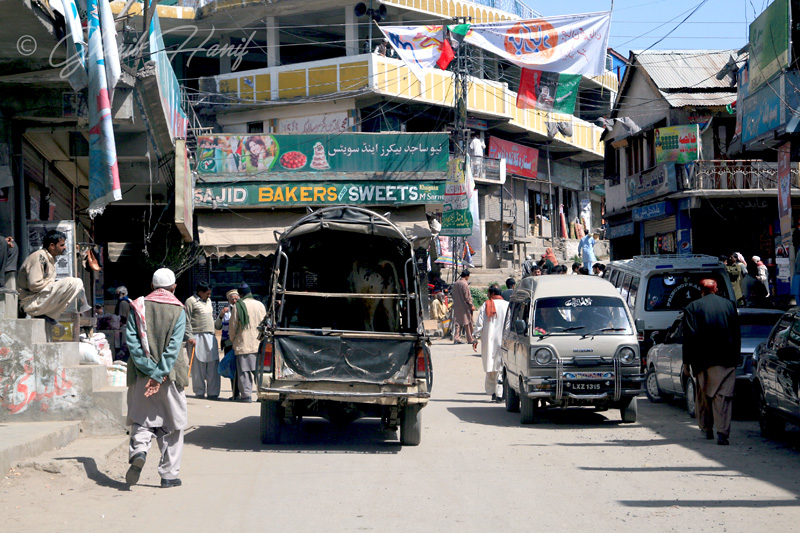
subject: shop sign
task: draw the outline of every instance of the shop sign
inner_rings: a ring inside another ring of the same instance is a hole
[[[464,169],[465,163],[463,158],[455,158],[448,163],[448,169],[444,203],[443,207],[441,236],[468,236],[472,234],[473,220],[470,208],[469,190]]]
[[[788,32],[791,25],[790,4],[789,0],[775,0],[766,10],[750,24],[749,33],[750,77],[750,87],[751,91],[760,87],[789,64],[790,55],[789,50],[790,37]]]
[[[643,221],[662,218],[675,214],[674,204],[671,202],[660,202],[658,203],[652,204],[634,208],[633,210],[632,217],[633,221]]]
[[[250,135],[211,135],[198,137],[198,173],[203,177],[225,177],[239,180],[250,178],[261,181],[266,179],[287,180],[292,173],[302,172],[306,179],[309,174],[343,172],[391,174],[405,172],[445,172],[449,155],[449,139],[447,134],[431,133],[344,133],[327,135],[270,135],[266,134]]]
[[[607,227],[605,235],[605,238],[609,240],[627,236],[631,236],[634,235],[634,222],[630,222],[619,225]]]
[[[348,132],[352,129],[347,111],[345,111],[336,113],[327,113],[316,115],[296,118],[282,119],[277,119],[278,133],[283,134],[324,134]]]
[[[218,184],[194,188],[194,204],[196,208],[239,207],[301,206],[348,205],[403,205],[440,204],[444,202],[445,188],[445,181],[420,181],[416,182],[398,181],[366,181],[362,182],[337,182],[333,183],[305,182],[276,183],[272,182],[234,184]]]
[[[531,178],[537,179],[539,150],[516,143],[499,139],[495,137],[490,137],[488,157],[498,159],[502,158],[506,159],[506,168],[508,173]]]
[[[685,164],[697,160],[700,147],[700,142],[699,125],[695,124],[689,125],[656,128],[655,135],[656,163],[674,162],[680,164]]]
[[[782,80],[779,78],[774,85],[764,87],[746,97],[742,103],[742,142],[746,144],[761,136],[778,128],[785,123],[781,96],[778,90]]]
[[[791,143],[787,142],[778,148],[778,209],[781,238],[782,244],[786,247],[791,244],[792,224],[791,185],[791,170],[790,153]]]
[[[474,130],[484,131],[488,131],[488,120],[480,119],[472,117],[468,117],[466,123],[466,128]]]
[[[626,177],[627,195],[627,201],[631,203],[644,200],[649,198],[653,198],[677,191],[676,169],[674,163],[665,163],[657,165],[654,169]]]

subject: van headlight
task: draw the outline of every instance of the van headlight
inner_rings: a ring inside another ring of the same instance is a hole
[[[553,353],[549,349],[545,348],[540,348],[536,350],[532,358],[534,362],[540,365],[546,365],[553,361]]]
[[[633,364],[636,360],[636,354],[635,350],[629,347],[624,347],[619,351],[619,356],[621,363],[626,364]]]

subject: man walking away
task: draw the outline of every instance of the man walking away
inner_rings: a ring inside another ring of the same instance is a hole
[[[473,344],[473,325],[472,314],[475,309],[472,302],[472,298],[468,283],[470,274],[469,270],[464,270],[461,274],[461,278],[452,286],[454,334],[453,332],[454,344],[464,344],[461,339],[462,329],[463,329],[468,343]]]
[[[740,361],[741,340],[737,312],[734,303],[717,295],[717,282],[711,279],[705,279],[700,282],[702,297],[688,305],[684,310],[682,321],[683,331],[683,371],[685,375],[694,375],[696,380],[696,416],[700,430],[704,433],[707,439],[713,439],[713,427],[717,428],[718,444],[727,445],[729,441],[732,401],[735,383],[735,369]]]
[[[262,303],[254,299],[250,287],[244,282],[238,289],[240,297],[233,308],[229,326],[229,333],[236,356],[237,374],[240,395],[237,401],[248,402],[252,401],[253,374],[256,369],[256,355],[259,344],[259,333],[257,328],[266,316],[266,308]]]
[[[596,233],[593,235],[587,232],[585,236],[580,239],[578,247],[581,252],[581,257],[583,262],[582,266],[588,270],[591,270],[593,263],[597,260],[595,255],[594,248],[596,242],[595,235],[599,238],[599,234]]]
[[[24,311],[33,317],[40,317],[45,319],[49,326],[58,326],[57,318],[74,302],[78,299],[78,312],[84,312],[92,309],[87,304],[82,280],[74,277],[66,277],[56,281],[56,258],[66,252],[66,234],[53,230],[46,234],[43,241],[43,248],[31,254],[24,262],[19,272],[18,279],[20,298],[20,305]]]
[[[732,285],[737,304],[738,305],[744,305],[742,284],[745,273],[744,269],[737,259],[735,254],[731,254],[726,261],[726,269]]]
[[[510,301],[510,298],[514,291],[516,283],[513,278],[508,278],[506,281],[506,285],[507,289],[501,292],[503,298],[506,302]]]
[[[175,275],[170,269],[162,268],[155,272],[152,279],[152,292],[145,297],[141,297],[132,302],[132,311],[126,327],[126,336],[130,354],[127,376],[128,390],[127,398],[128,408],[127,422],[130,426],[129,467],[126,476],[127,485],[135,485],[138,481],[154,435],[161,454],[158,467],[162,488],[181,486],[179,476],[183,447],[183,432],[187,424],[187,406],[184,389],[188,384],[188,362],[180,354],[186,326],[186,318],[183,305],[173,294],[176,287]]]
[[[231,315],[231,310],[240,297],[237,289],[232,289],[225,294],[229,305],[223,308],[215,321],[215,329],[221,331],[221,340],[223,356],[233,349],[229,334],[229,326]],[[231,383],[232,396],[228,399],[234,401],[238,398],[238,377],[234,374],[234,377],[230,379]],[[236,365],[234,356],[234,372]]]
[[[203,282],[196,285],[195,294],[186,300],[185,305],[188,323],[186,330],[187,344],[187,354],[194,350],[194,355],[190,364],[193,392],[197,398],[203,398],[207,393],[209,401],[218,399],[220,391],[220,376],[218,371],[219,355],[217,342],[214,331],[213,307],[210,298],[212,292],[209,286]]]
[[[478,340],[481,339],[481,351],[482,361],[485,373],[485,393],[491,395],[491,401],[500,402],[503,398],[502,384],[498,383],[499,374],[502,369],[502,362],[501,353],[503,328],[509,303],[502,298],[498,287],[490,287],[488,292],[489,298],[481,307],[478,317],[474,336],[473,349],[477,351]]]

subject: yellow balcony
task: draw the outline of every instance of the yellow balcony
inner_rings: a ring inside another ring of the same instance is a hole
[[[369,94],[379,94],[395,101],[404,100],[452,108],[454,97],[452,73],[436,69],[427,70],[422,82],[399,60],[372,54],[358,55],[215,76],[217,91],[231,98],[252,102],[275,100],[295,100],[298,104],[318,96],[340,93],[342,97],[357,97]],[[571,121],[574,135],[570,138],[557,134],[555,139],[565,145],[588,152],[594,158],[603,159],[604,147],[600,140],[602,128],[573,116],[528,109],[518,109],[515,104],[517,95],[504,84],[488,80],[470,79],[468,95],[468,109],[470,113],[481,118],[506,120],[511,129],[547,137],[546,121]]]

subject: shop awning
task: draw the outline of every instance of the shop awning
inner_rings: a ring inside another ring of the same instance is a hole
[[[282,211],[264,212],[241,211],[236,213],[198,213],[197,218],[199,241],[207,255],[235,257],[254,257],[260,255],[268,255],[276,250],[279,236],[275,232],[282,232],[306,214],[305,210]],[[416,247],[428,247],[432,235],[428,224],[424,205],[395,209],[373,208],[375,212],[382,215],[389,213],[389,220],[400,228]]]
[[[205,214],[197,213],[199,243],[208,255],[234,257],[253,257],[273,253],[277,247],[276,231],[281,232],[298,220],[306,211],[273,211],[269,212],[217,212]]]

